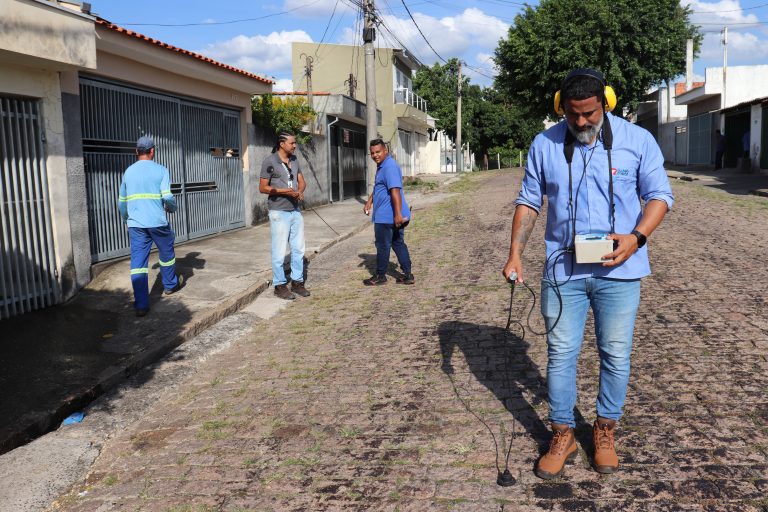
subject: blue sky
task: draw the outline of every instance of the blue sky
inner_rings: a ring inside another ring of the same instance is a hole
[[[259,1],[227,0],[92,0],[92,11],[108,20],[138,32],[276,80],[275,91],[291,90],[290,42],[294,41],[360,44],[359,0],[263,0]],[[435,51],[429,47],[410,18],[402,0],[374,0],[384,26],[377,31],[377,45],[399,47],[404,45],[426,65],[441,61],[435,52],[444,58],[459,57],[468,64],[467,73],[474,84],[489,85],[494,74],[492,55],[499,39],[505,35],[516,14],[522,9],[523,3],[510,0],[404,0],[417,24]],[[705,67],[719,67],[724,62],[720,31],[728,24],[728,66],[768,63],[768,0],[723,0],[716,2],[680,0],[694,11],[692,19],[705,33],[703,48],[693,68],[697,79],[703,79]]]

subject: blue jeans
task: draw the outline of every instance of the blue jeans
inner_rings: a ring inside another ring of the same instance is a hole
[[[596,403],[597,415],[603,418],[617,420],[621,417],[630,373],[630,359],[634,326],[640,299],[640,280],[622,280],[603,278],[587,278],[570,281],[559,286],[563,304],[560,320],[547,338],[548,350],[547,379],[550,414],[549,420],[553,423],[575,426],[574,413],[577,394],[577,363],[583,340],[588,308],[592,308],[594,317],[598,351],[600,359],[599,388]],[[560,308],[553,281],[542,280],[541,293],[542,300],[541,309],[548,330],[553,326]]]
[[[376,275],[383,276],[386,274],[389,264],[390,249],[394,250],[403,273],[407,274],[411,273],[411,262],[408,249],[404,239],[404,227],[397,228],[394,224],[388,224],[374,223],[375,244],[377,252]]]
[[[131,278],[135,302],[135,308],[140,310],[149,309],[148,266],[149,256],[153,243],[157,246],[159,255],[160,272],[164,288],[169,290],[174,288],[179,283],[175,270],[175,255],[174,248],[175,234],[171,227],[169,225],[155,228],[148,228],[128,227],[131,253]]]
[[[283,285],[287,283],[285,272],[283,267],[286,245],[290,244],[291,266],[290,279],[295,282],[304,282],[303,274],[304,266],[303,260],[305,251],[304,224],[303,217],[299,210],[289,211],[280,211],[276,210],[269,213],[271,236],[271,253],[273,276],[273,286]]]

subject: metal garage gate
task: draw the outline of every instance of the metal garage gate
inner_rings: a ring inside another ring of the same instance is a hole
[[[713,154],[712,141],[714,134],[712,115],[708,113],[689,118],[688,135],[688,164],[708,164],[713,162]]]
[[[117,210],[117,198],[121,179],[125,169],[135,161],[135,142],[141,134],[152,134],[156,145],[156,161],[167,167],[171,173],[172,189],[179,205],[178,211],[169,217],[178,242],[244,226],[244,196],[240,142],[240,112],[211,105],[198,103],[180,98],[86,78],[80,81],[83,148],[88,201],[91,253],[93,262],[126,255],[130,253],[127,232]]]
[[[57,300],[57,276],[55,252],[52,236],[49,197],[41,119],[38,100],[23,99],[0,96],[0,320],[54,304]]]

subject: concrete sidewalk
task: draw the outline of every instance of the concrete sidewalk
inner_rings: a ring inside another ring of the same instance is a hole
[[[765,170],[755,173],[749,173],[733,168],[726,168],[715,171],[711,165],[693,165],[685,166],[665,165],[669,178],[693,182],[698,185],[721,190],[732,194],[743,195],[748,194],[768,197],[768,174]]]
[[[0,454],[9,451],[55,428],[70,414],[80,410],[95,398],[189,339],[246,305],[271,286],[270,233],[268,223],[186,243],[176,247],[177,272],[185,277],[185,285],[180,292],[171,296],[163,296],[156,253],[150,257],[151,311],[145,318],[137,318],[133,310],[128,258],[108,263],[95,269],[97,275],[90,284],[68,303],[4,321],[0,357],[0,383],[5,395],[0,405]],[[312,258],[327,248],[367,228],[371,220],[362,213],[363,203],[359,198],[304,211],[307,267],[307,288],[312,289]],[[445,197],[442,193],[416,193],[406,189],[410,205],[416,211]],[[425,178],[442,185],[451,179],[450,174]]]

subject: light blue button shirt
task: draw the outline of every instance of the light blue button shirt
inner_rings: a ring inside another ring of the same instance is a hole
[[[545,239],[547,262],[543,276],[559,280],[605,277],[620,279],[637,279],[651,274],[646,245],[621,264],[613,267],[603,267],[601,263],[577,264],[572,253],[559,254],[559,250],[573,244],[571,210],[575,210],[576,234],[607,233],[611,232],[608,156],[600,138],[590,147],[576,141],[572,165],[572,188],[573,206],[569,209],[569,173],[563,150],[567,126],[564,120],[535,137],[529,152],[525,174],[516,204],[528,206],[540,213],[545,194],[548,200]],[[608,114],[613,136],[613,148],[611,152],[615,214],[615,233],[628,234],[636,227],[642,216],[641,201],[662,200],[671,208],[674,200],[664,166],[664,158],[657,143],[648,131],[621,118]]]

